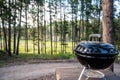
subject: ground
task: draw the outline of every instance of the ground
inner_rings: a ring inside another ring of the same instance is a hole
[[[79,67],[77,66],[81,67],[80,66],[82,67],[82,65],[80,65],[80,63],[76,61],[77,62],[72,61],[74,62],[49,62],[49,63],[47,62],[43,63],[29,64],[17,65],[2,67],[0,69],[0,80],[55,80],[55,76],[54,76],[56,68],[61,67]],[[120,64],[115,63],[115,71],[116,75],[120,76]]]

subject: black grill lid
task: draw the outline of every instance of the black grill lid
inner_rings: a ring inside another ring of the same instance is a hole
[[[91,54],[96,55],[94,54],[98,55],[96,54],[105,55],[111,55],[109,54],[114,55],[112,54],[117,55],[118,53],[118,52],[113,45],[108,43],[98,42],[94,41],[96,42],[92,41],[83,41],[85,42],[80,42],[77,46],[76,45],[75,52],[85,54],[83,55]]]

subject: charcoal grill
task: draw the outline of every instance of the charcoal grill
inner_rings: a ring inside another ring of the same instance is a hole
[[[86,70],[86,68],[89,73],[90,70],[88,69],[91,69],[95,71],[100,69],[104,69],[108,68],[111,64],[113,64],[114,61],[118,54],[118,52],[113,45],[108,43],[104,43],[100,41],[101,39],[101,35],[99,34],[94,34],[90,35],[90,41],[87,41],[81,42],[76,46],[75,50],[75,54],[77,57],[77,58],[81,64],[85,66],[85,68],[83,70],[79,79],[80,80],[80,79],[84,72],[85,74]],[[105,76],[100,72],[99,72],[102,76],[103,77]]]

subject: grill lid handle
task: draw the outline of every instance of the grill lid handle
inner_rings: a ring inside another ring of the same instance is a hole
[[[100,42],[102,37],[101,34],[90,34],[89,37],[90,41],[99,41]]]

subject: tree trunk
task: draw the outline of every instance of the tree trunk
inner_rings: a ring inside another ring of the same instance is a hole
[[[40,54],[40,31],[39,18],[39,4],[38,6],[38,11],[37,16],[37,20],[38,32],[38,54]]]
[[[84,38],[84,6],[85,8],[84,3],[86,1],[82,0],[81,1],[81,30],[80,28],[81,37],[82,41]]]
[[[20,54],[19,53],[19,47],[21,34],[21,23],[22,11],[22,0],[20,3],[20,9],[19,20],[19,24],[18,28],[19,26],[18,33],[17,41],[16,50],[16,55]]]
[[[10,0],[9,1],[9,13],[8,26],[8,55],[11,56],[11,4],[10,6],[11,2]]]
[[[2,40],[3,42],[2,35],[2,30],[1,21],[0,23],[0,48],[2,51],[2,44],[3,46]]]
[[[7,31],[5,25],[5,17],[3,16],[1,18],[1,23],[3,34],[3,44],[5,53],[7,53],[8,49],[7,42]],[[4,15],[4,8],[1,8],[0,11],[1,16],[2,15]]]
[[[50,8],[50,36],[51,48],[51,54],[53,54],[53,45],[52,40],[53,42],[52,35],[52,11],[51,6],[51,2],[49,2]],[[49,0],[49,1],[50,1],[51,0]]]
[[[45,44],[44,43],[45,47],[45,55],[46,53],[46,18],[45,17],[46,17],[45,13],[46,13],[45,5],[44,4],[44,28],[45,28],[44,32]],[[45,4],[45,1],[44,3]]]
[[[44,20],[44,29],[45,27],[44,35],[45,45],[44,43],[45,47],[45,55],[46,53],[46,20]]]
[[[114,44],[114,40],[113,33],[114,29],[113,24],[113,0],[102,0],[102,4],[103,14],[102,20],[103,18],[102,22],[103,32],[103,42]],[[115,71],[113,69],[113,65],[109,68],[113,71]]]
[[[3,38],[4,44],[4,51],[7,52],[8,51],[7,42],[7,37],[6,30],[4,24],[4,17],[2,20],[2,24],[3,30],[2,28],[3,32],[3,36],[4,40]]]
[[[53,49],[52,36],[52,16],[50,11],[50,35],[51,47],[51,54],[53,54]]]
[[[63,39],[62,36],[62,31],[63,33],[62,28],[63,24],[62,15],[62,4],[61,6],[62,2],[61,0],[60,1],[60,38],[61,42],[60,40],[61,46],[60,44],[61,48],[61,54],[63,52],[62,39]]]
[[[25,26],[25,52],[28,52],[28,26],[27,21],[28,23],[27,18],[27,9],[28,5],[26,1],[25,10],[25,21],[26,19]]]
[[[55,24],[55,46],[54,44],[55,53],[57,53],[57,44],[58,46],[57,41],[57,37],[58,33],[57,35],[58,31],[58,27],[57,20],[57,14],[56,16],[57,12],[57,6],[55,9],[55,16],[56,14],[55,19],[56,19]]]
[[[17,15],[16,9],[14,9],[14,18],[13,20],[14,22],[13,26],[14,30],[13,34],[14,33],[13,35],[15,36],[12,38],[14,38],[13,41],[13,52],[15,55],[16,49],[16,32],[17,34],[16,27],[16,20],[15,16]],[[14,4],[16,4],[16,0],[15,0]]]

